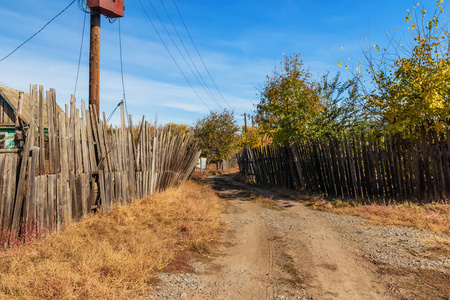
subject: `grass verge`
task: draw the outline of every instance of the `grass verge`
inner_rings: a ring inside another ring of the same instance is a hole
[[[174,270],[185,265],[186,253],[203,254],[209,253],[214,247],[224,223],[220,215],[224,207],[223,203],[209,186],[188,182],[177,188],[173,188],[149,198],[137,201],[132,205],[125,207],[119,206],[107,214],[94,216],[79,223],[66,226],[60,233],[35,242],[0,253],[0,299],[147,299],[158,271],[167,269]]]
[[[339,200],[328,201],[320,197],[310,197],[312,198],[299,199],[304,201],[313,209],[347,215],[352,215],[362,217],[368,219],[368,223],[372,225],[391,226],[399,226],[414,227],[420,229],[450,236],[450,204],[442,203],[421,205],[408,203],[402,204],[392,204],[388,205],[382,204],[374,204],[362,205],[358,203]]]

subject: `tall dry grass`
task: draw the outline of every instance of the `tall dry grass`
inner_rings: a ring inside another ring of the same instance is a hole
[[[187,181],[178,188],[173,188],[149,198],[138,201],[127,207],[118,206],[106,215],[100,214],[84,220],[77,224],[70,224],[59,233],[39,241],[0,253],[0,299],[147,299],[157,271],[165,268],[181,253],[188,251],[199,253],[208,253],[212,248],[224,223],[220,215],[224,207],[223,203],[208,186]]]

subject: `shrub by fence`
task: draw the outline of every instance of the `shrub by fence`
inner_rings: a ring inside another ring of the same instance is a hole
[[[132,130],[132,119],[129,115],[130,127],[126,127],[123,106],[121,108],[121,127],[109,128],[104,121],[100,121],[95,110],[86,108],[82,100],[80,109],[76,108],[75,98],[71,98],[70,107],[66,104],[66,113],[57,113],[54,90],[47,92],[45,102],[43,88],[32,86],[30,105],[34,114],[31,119],[22,150],[17,154],[0,154],[0,241],[3,245],[41,234],[58,230],[71,219],[76,221],[100,207],[106,212],[117,203],[125,205],[136,199],[178,184],[190,176],[200,155],[197,145],[186,135],[173,131],[169,128],[154,128],[142,119],[136,131]],[[48,121],[44,129],[44,117]]]
[[[387,136],[382,140],[376,140],[363,137],[356,139],[345,139],[341,141],[334,139],[320,139],[299,142],[289,147],[276,147],[270,146],[254,149],[245,149],[239,155],[239,166],[242,174],[261,184],[271,186],[323,194],[329,197],[354,198],[366,201],[387,201],[392,200],[401,201],[406,200],[422,203],[449,199],[450,193],[450,132],[443,134],[422,130],[421,134],[416,140],[404,139],[400,136]]]

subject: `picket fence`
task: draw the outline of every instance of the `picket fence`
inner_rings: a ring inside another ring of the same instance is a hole
[[[364,137],[339,140],[335,139],[315,139],[302,141],[288,147],[280,147],[268,146],[262,148],[244,149],[239,155],[240,172],[256,182],[264,185],[322,194],[328,197],[337,197],[351,199],[358,199],[364,202],[407,201],[423,203],[450,199],[450,131],[443,133],[423,130],[415,140],[396,135],[392,136],[387,136],[382,139],[372,139]]]
[[[156,128],[143,119],[135,128],[130,114],[129,118],[129,127],[125,126],[125,112],[121,104],[121,127],[107,127],[105,113],[100,121],[95,109],[86,109],[82,100],[80,109],[76,108],[75,97],[71,98],[70,105],[66,105],[65,113],[57,111],[55,90],[46,91],[46,102],[43,87],[32,86],[31,91],[30,104],[33,114],[21,149],[16,153],[0,155],[0,241],[3,246],[39,235],[55,232],[71,221],[78,221],[84,216],[100,210],[107,213],[116,203],[127,205],[134,200],[179,184],[190,176],[200,155],[197,145],[189,136],[178,132],[169,127]],[[44,127],[44,115],[48,121]]]

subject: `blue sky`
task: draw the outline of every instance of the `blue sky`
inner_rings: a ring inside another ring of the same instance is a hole
[[[339,1],[267,0],[215,0],[175,0],[203,60],[226,102],[222,98],[211,81],[187,35],[172,0],[163,1],[189,53],[220,106],[205,92],[180,56],[151,8],[149,0],[140,0],[181,68],[205,103],[211,110],[233,109],[240,124],[244,113],[251,113],[259,99],[257,87],[264,84],[266,74],[271,74],[283,58],[283,53],[289,54],[299,52],[310,71],[318,77],[329,70],[333,74],[340,70],[338,60],[356,66],[366,39],[370,38],[371,43],[386,44],[386,31],[397,30],[401,36],[406,29],[406,10],[411,9],[416,2],[408,0],[343,0]],[[163,45],[137,0],[125,0],[125,17],[121,19],[124,76],[128,110],[136,123],[144,114],[148,120],[164,123],[172,122],[191,125],[198,119],[206,115],[209,111],[183,77]],[[46,89],[55,88],[57,92],[57,102],[62,106],[69,102],[70,96],[74,91],[84,14],[75,3],[37,36],[7,59],[0,63],[0,84],[27,91],[30,84],[42,84]],[[29,37],[72,1],[70,0],[27,0],[7,1],[0,1],[0,19],[2,23],[0,34],[0,57],[4,56]],[[108,115],[122,98],[122,89],[120,72],[118,22],[112,24],[102,17],[101,80],[101,110]],[[80,72],[76,98],[88,101],[88,83],[89,19],[88,15],[86,26]],[[159,0],[150,0],[180,49],[184,50]],[[432,9],[436,1],[426,1],[424,5]],[[112,120],[116,124],[120,115],[116,114]],[[443,7],[449,7],[446,0]]]

